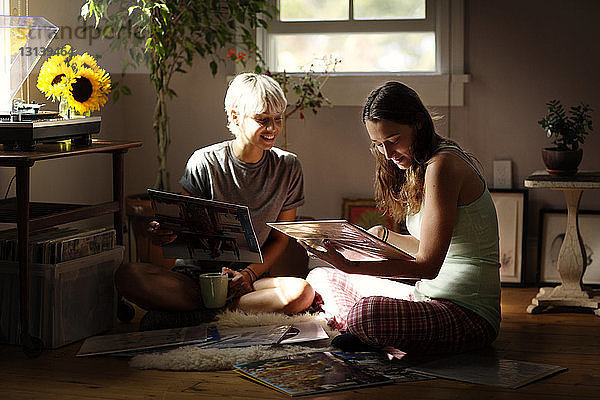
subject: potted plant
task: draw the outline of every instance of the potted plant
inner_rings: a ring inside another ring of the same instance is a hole
[[[296,113],[299,113],[299,118],[304,120],[304,110],[310,110],[316,115],[319,108],[325,105],[332,106],[332,102],[323,94],[323,89],[331,74],[335,72],[336,65],[342,61],[339,57],[327,56],[312,62],[308,67],[304,68],[302,73],[296,74],[287,74],[285,71],[276,73],[272,73],[267,69],[265,73],[273,77],[281,86],[289,101],[290,88],[295,97],[295,102],[289,104],[287,109],[283,116],[282,132],[283,142],[283,149],[287,151],[287,120]],[[317,61],[323,72],[317,72]],[[265,69],[260,67],[259,70]]]
[[[537,122],[546,133],[547,137],[551,139],[555,147],[544,148],[542,151],[542,157],[548,172],[552,174],[562,174],[564,175],[576,173],[578,166],[582,159],[583,151],[582,146],[585,140],[585,136],[592,131],[592,119],[591,115],[592,109],[589,105],[582,103],[570,108],[568,114],[559,100],[552,100],[546,103],[547,109],[547,114]]]
[[[167,155],[171,138],[169,129],[168,100],[177,95],[171,86],[172,78],[176,73],[185,73],[187,68],[191,66],[195,56],[206,59],[209,63],[213,77],[218,72],[218,63],[224,63],[228,57],[224,49],[234,46],[260,59],[253,32],[259,25],[266,28],[275,8],[271,0],[230,0],[226,1],[202,0],[88,0],[82,5],[81,14],[84,19],[95,19],[95,26],[104,38],[111,39],[111,48],[115,50],[127,49],[129,56],[126,65],[147,65],[150,71],[149,77],[155,90],[156,100],[153,117],[153,129],[157,144],[158,168],[154,188],[169,191],[169,173],[167,169]],[[131,217],[139,258],[143,261],[165,262],[156,259],[157,249],[152,249],[146,232],[147,222],[152,216],[149,200],[142,195],[134,195],[127,198],[126,214]],[[117,83],[113,86],[115,99],[122,93],[129,94],[129,89]],[[244,57],[238,57],[238,61],[245,62]]]

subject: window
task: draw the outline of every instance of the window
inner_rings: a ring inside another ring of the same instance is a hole
[[[324,70],[326,64],[318,61],[332,57],[342,58],[342,62],[337,64],[335,76],[328,82],[328,95],[336,105],[360,105],[368,91],[385,80],[399,79],[416,89],[429,105],[462,105],[462,85],[469,78],[463,74],[463,62],[462,1],[450,0],[278,0],[279,15],[270,23],[268,30],[259,30],[258,43],[268,67],[272,71],[296,73],[313,63],[316,70]],[[353,88],[349,94],[348,87]]]
[[[268,33],[267,49],[269,69],[277,71],[300,72],[302,67],[310,64],[316,58],[330,55],[344,60],[336,69],[339,73],[423,72],[436,72],[435,25],[432,20],[431,5],[426,13],[426,0],[279,0],[279,20],[273,23]]]

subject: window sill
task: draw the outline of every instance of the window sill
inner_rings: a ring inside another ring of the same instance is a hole
[[[358,75],[330,77],[323,89],[324,95],[329,98],[334,106],[362,106],[366,98],[372,89],[390,80],[399,81],[414,89],[419,95],[426,106],[442,107],[451,106],[464,106],[464,85],[470,81],[470,74],[455,74],[451,76],[447,74],[417,75],[390,75]]]

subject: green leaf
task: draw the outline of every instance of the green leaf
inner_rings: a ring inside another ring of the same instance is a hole
[[[258,23],[264,28],[267,29],[268,27],[268,22],[263,19],[258,19]]]
[[[218,70],[218,66],[216,62],[215,61],[211,61],[210,63],[210,67],[212,75],[214,76],[216,75]]]

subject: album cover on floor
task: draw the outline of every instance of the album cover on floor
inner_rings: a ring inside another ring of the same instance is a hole
[[[291,344],[322,340],[330,337],[319,323],[311,321],[294,323],[288,332],[284,336],[280,343],[283,344]]]
[[[204,325],[199,326],[145,331],[140,331],[115,334],[94,336],[86,339],[77,354],[78,357],[98,355],[118,355],[129,356],[139,352],[152,351],[160,351],[180,346],[187,345],[204,343],[219,340],[220,336],[216,328]]]
[[[504,359],[499,359],[489,356],[482,356],[470,353],[465,353],[429,362],[409,369],[413,371],[437,377],[473,383],[497,386],[505,388],[516,389],[523,386],[567,369],[559,366]]]
[[[246,347],[260,345],[272,345],[281,343],[285,336],[291,329],[293,325],[271,325],[267,326],[237,327],[218,328],[220,339],[216,341],[198,344],[199,347],[206,348],[225,348]]]
[[[405,366],[401,366],[387,359],[383,354],[370,352],[364,353],[324,352],[315,352],[295,355],[291,355],[235,365],[234,371],[256,382],[278,391],[293,396],[307,395],[401,382],[409,382],[431,378],[414,372],[408,371]]]

